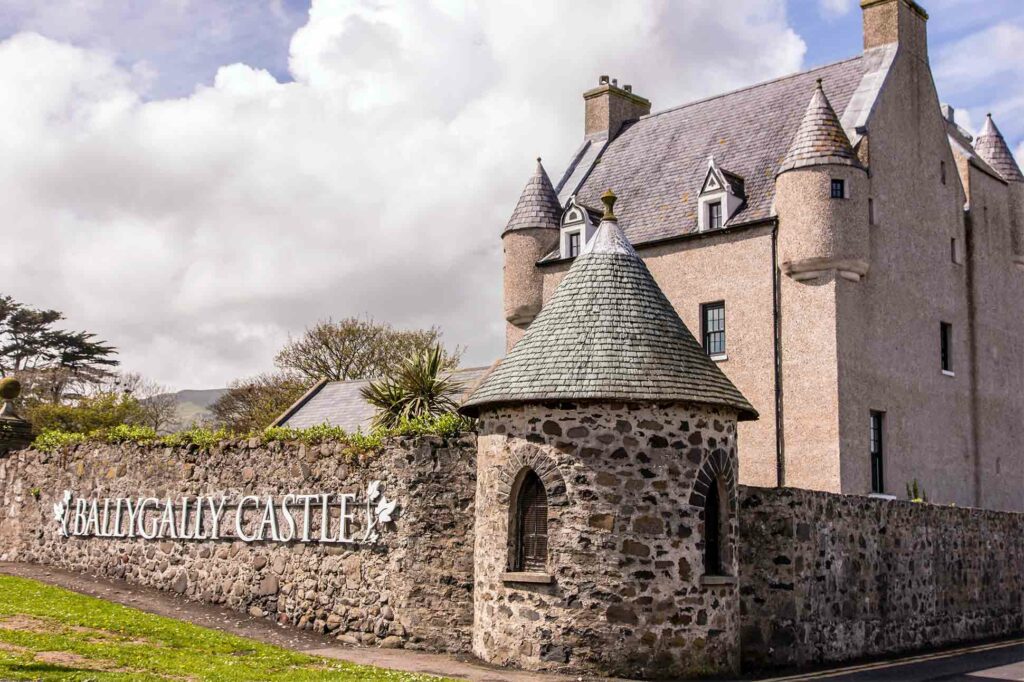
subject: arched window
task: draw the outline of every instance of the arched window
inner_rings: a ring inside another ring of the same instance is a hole
[[[546,569],[547,559],[547,535],[548,503],[546,490],[538,475],[532,469],[526,475],[521,484],[516,503],[516,554],[513,570],[528,572],[542,572]]]
[[[705,575],[717,576],[726,575],[723,559],[723,550],[725,543],[727,514],[722,509],[722,496],[718,479],[712,481],[708,489],[705,500],[704,513],[704,571]]]

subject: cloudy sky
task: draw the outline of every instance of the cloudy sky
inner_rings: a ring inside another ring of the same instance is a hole
[[[523,2],[391,2],[376,0],[180,0],[0,0],[0,180],[5,211],[3,292],[30,304],[64,310],[71,326],[97,332],[120,348],[123,365],[175,388],[205,388],[268,369],[280,344],[319,318],[367,315],[405,327],[441,325],[448,343],[468,346],[467,363],[486,364],[502,352],[500,232],[539,154],[555,177],[582,137],[582,94],[603,72],[617,76],[661,108],[856,54],[860,51],[860,13],[856,0],[705,0],[538,3],[525,12]],[[932,60],[942,98],[956,105],[970,130],[991,110],[1019,156],[1024,154],[1024,3],[1017,0],[924,0],[930,14]]]

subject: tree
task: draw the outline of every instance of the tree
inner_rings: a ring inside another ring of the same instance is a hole
[[[337,322],[327,319],[307,329],[301,337],[289,340],[275,358],[276,365],[283,371],[296,372],[311,381],[326,379],[333,381],[380,378],[401,364],[404,360],[439,344],[441,333],[436,327],[424,330],[398,330],[386,323],[377,323],[372,319],[348,318]],[[452,355],[442,350],[445,367],[456,367],[461,350],[457,349]]]
[[[231,382],[226,393],[211,405],[210,409],[219,424],[231,431],[242,433],[264,429],[308,390],[311,385],[310,381],[293,373],[269,373]]]
[[[396,372],[377,381],[372,381],[360,391],[363,398],[378,409],[374,422],[374,427],[393,428],[405,420],[428,416],[435,416],[453,411],[457,408],[456,397],[462,385],[453,379],[442,348],[436,344],[405,360]]]
[[[120,374],[114,383],[117,390],[138,400],[141,413],[137,424],[149,427],[160,433],[167,433],[171,432],[180,426],[177,397],[166,387],[137,373]]]
[[[117,365],[116,348],[96,339],[94,334],[83,331],[71,332],[53,327],[64,317],[59,311],[35,309],[17,302],[11,296],[0,296],[0,376],[17,374],[26,386],[25,399],[46,401],[55,404],[60,403],[68,393],[81,394],[86,387],[111,376],[111,368]]]

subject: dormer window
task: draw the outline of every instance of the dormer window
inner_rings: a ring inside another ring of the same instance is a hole
[[[708,219],[707,221],[708,229],[720,229],[722,226],[722,214],[721,216],[722,207],[721,200],[707,203],[708,215]]]
[[[570,197],[561,220],[561,233],[559,245],[559,257],[563,259],[574,258],[579,256],[586,244],[596,231],[597,222],[591,212],[585,207],[577,203],[575,197]]]
[[[740,176],[718,167],[713,158],[709,160],[708,170],[698,198],[698,231],[716,230],[725,227],[744,202],[744,181]]]

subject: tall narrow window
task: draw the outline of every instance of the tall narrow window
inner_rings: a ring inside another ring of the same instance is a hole
[[[722,206],[720,201],[708,203],[708,229],[718,229],[722,227]]]
[[[722,501],[718,480],[713,480],[709,487],[704,506],[704,527],[703,531],[704,547],[704,575],[725,575],[722,558],[724,521],[721,507]]]
[[[883,430],[884,412],[870,411],[870,451],[871,473],[871,489],[873,493],[884,493],[883,454]]]
[[[868,201],[869,221],[869,225],[876,225],[875,208],[873,198],[869,198]]]
[[[846,197],[845,192],[845,181],[842,179],[831,179],[831,199],[842,199]]]
[[[947,184],[947,178],[946,165],[945,161],[940,161],[940,172],[941,182],[943,185]]]
[[[567,235],[568,243],[568,257],[572,258],[578,256],[580,251],[580,244],[581,232],[575,232]]]
[[[701,305],[702,319],[702,332],[704,349],[711,357],[724,356],[726,352],[725,321],[725,302],[715,302]]]
[[[940,350],[941,368],[944,373],[951,374],[953,370],[951,354],[952,350],[952,326],[950,323],[940,322]]]
[[[517,553],[513,568],[517,571],[540,572],[546,570],[547,556],[547,495],[542,482],[535,472],[529,471],[522,483],[517,501]]]

